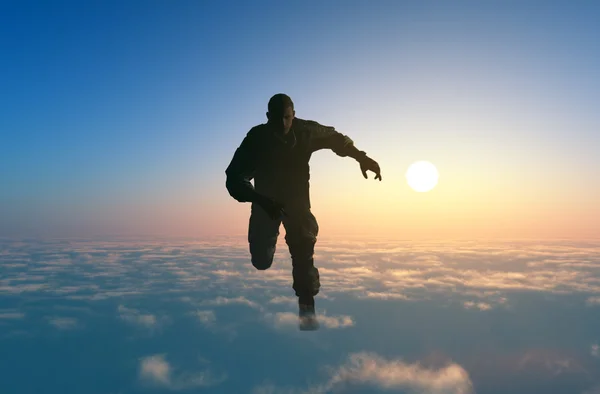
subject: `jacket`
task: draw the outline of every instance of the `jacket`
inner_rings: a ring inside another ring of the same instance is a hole
[[[312,153],[322,149],[329,149],[342,158],[348,156],[359,160],[367,155],[355,147],[352,139],[329,126],[325,126],[314,121],[295,118],[289,131],[285,137],[275,133],[265,124],[258,125],[250,129],[237,149],[226,171],[226,187],[230,195],[239,202],[251,202],[255,192],[266,196],[284,204],[290,201],[300,199],[308,202],[310,207],[309,189],[310,171],[309,163]],[[250,182],[254,178],[254,186]]]

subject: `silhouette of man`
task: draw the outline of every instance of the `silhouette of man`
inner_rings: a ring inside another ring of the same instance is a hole
[[[301,329],[316,329],[318,325],[315,317],[314,298],[320,290],[319,270],[315,267],[313,256],[319,228],[317,221],[311,210],[309,190],[309,161],[313,152],[328,148],[341,157],[351,157],[358,161],[364,178],[368,178],[367,171],[375,172],[375,179],[382,179],[378,163],[356,148],[350,138],[332,128],[313,121],[296,118],[293,102],[288,95],[280,93],[273,96],[268,103],[267,122],[251,128],[237,149],[226,171],[226,187],[230,195],[239,202],[251,202],[251,211],[248,230],[249,249],[253,266],[260,270],[267,270],[272,264],[280,229],[282,222],[286,231],[285,239],[292,259],[293,288],[298,299]],[[254,178],[254,187],[250,181]],[[303,319],[307,323],[302,326]]]

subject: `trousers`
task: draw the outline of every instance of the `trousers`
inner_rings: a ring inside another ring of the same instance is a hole
[[[252,204],[248,232],[249,249],[251,256],[252,265],[259,270],[266,270],[272,266],[274,256],[282,222],[286,232],[285,238],[292,260],[292,276],[293,280],[292,287],[298,297],[308,297],[317,295],[320,288],[319,272],[314,263],[314,250],[319,229],[318,223],[310,208],[308,203],[297,203],[293,204],[286,204],[285,208],[287,215],[272,220],[258,204]]]

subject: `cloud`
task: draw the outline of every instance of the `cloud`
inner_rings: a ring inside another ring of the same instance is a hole
[[[409,299],[406,295],[398,293],[392,292],[384,292],[370,291],[366,291],[364,295],[358,297],[361,298],[382,299],[383,300],[407,300]]]
[[[273,325],[277,328],[281,328],[298,327],[299,322],[298,315],[288,312],[284,312],[286,313],[267,314],[265,317],[271,321]]]
[[[586,304],[589,306],[600,306],[600,297],[598,296],[594,296],[596,297],[590,297],[586,300]]]
[[[171,376],[170,366],[164,359],[162,355],[156,355],[147,357],[141,360],[140,371],[140,377],[144,379],[165,385],[169,384],[171,379],[170,374]]]
[[[282,312],[274,313],[270,312],[264,307],[253,301],[243,296],[235,297],[224,297],[220,296],[213,299],[204,301],[199,304],[209,306],[245,305],[260,312],[260,319],[279,329],[294,328],[298,328],[298,314],[289,312]],[[354,320],[349,316],[328,316],[325,314],[318,314],[317,317],[320,323],[323,327],[332,329],[349,327],[354,325]],[[216,328],[216,318],[213,310],[199,310],[193,313],[205,327]],[[277,296],[268,300],[268,304],[282,304],[297,305],[297,298],[290,296]],[[234,330],[232,325],[228,327],[222,327],[221,331],[226,328],[230,331]],[[184,301],[190,301],[187,297]]]
[[[217,319],[214,310],[195,310],[189,314],[197,318],[201,325],[213,333],[217,333],[224,334],[229,340],[233,340],[238,334],[236,328],[240,325],[238,322],[219,324],[217,324]]]
[[[353,386],[369,387],[373,389],[394,390],[399,390],[404,393],[417,394],[425,393],[430,394],[474,394],[473,384],[466,370],[456,363],[449,363],[442,367],[434,369],[425,367],[418,363],[410,364],[398,359],[387,359],[373,353],[361,352],[349,355],[345,363],[337,367],[326,367],[329,377],[324,383],[314,385],[305,390],[287,387],[278,387],[268,382],[255,388],[251,393],[256,394],[321,394],[335,392],[341,392]],[[365,388],[365,392],[370,391]]]
[[[349,356],[347,363],[336,369],[327,385],[331,388],[348,384],[367,384],[384,389],[400,389],[416,393],[442,393],[465,394],[473,392],[473,386],[468,374],[459,364],[451,364],[439,369],[429,369],[417,364],[408,364],[400,360],[389,360],[372,353],[356,353]]]
[[[151,314],[144,314],[137,310],[132,308],[128,308],[122,305],[118,305],[118,310],[120,319],[132,325],[137,326],[141,328],[147,329],[151,329],[159,327],[160,323],[165,321],[164,318],[159,320],[155,315]]]
[[[245,305],[251,308],[258,309],[264,309],[255,302],[249,300],[245,297],[239,297],[229,298],[220,296],[214,299],[202,302],[202,305],[218,306],[231,305]]]
[[[208,326],[212,326],[216,323],[216,319],[214,311],[210,310],[199,310],[194,313],[194,314],[203,325]]]
[[[288,296],[276,296],[269,301],[269,303],[274,304],[289,304],[296,305],[298,301],[296,297]]]
[[[217,270],[213,272],[213,274],[224,277],[229,277],[236,276],[236,277],[241,275],[241,273],[235,271]]]
[[[9,320],[15,320],[22,319],[26,316],[25,315],[24,313],[16,312],[0,312],[0,320],[4,319]]]
[[[271,313],[266,313],[264,317],[270,324],[279,329],[290,328],[297,329],[299,322],[297,314],[289,312],[281,312],[273,314]],[[317,314],[317,319],[322,327],[333,329],[352,327],[354,324],[352,317],[343,315],[341,316],[329,316],[321,314]]]
[[[321,324],[327,328],[343,328],[352,326],[355,324],[353,318],[345,315],[341,316],[331,316],[321,315],[317,318]]]
[[[502,242],[395,242],[389,241],[367,242],[321,242],[316,250],[316,262],[321,271],[323,284],[320,297],[351,297],[371,299],[417,301],[434,297],[477,296],[479,300],[466,300],[496,306],[498,297],[506,297],[510,292],[531,291],[561,294],[587,293],[589,306],[600,305],[600,247],[590,243],[528,241],[516,243]],[[238,292],[231,301],[261,310],[252,300],[257,291],[279,293],[291,284],[291,261],[287,248],[278,248],[273,267],[265,271],[257,271],[250,263],[246,243],[236,238],[198,242],[179,242],[176,248],[161,242],[137,240],[120,240],[112,242],[74,240],[67,243],[3,243],[3,257],[11,261],[9,278],[0,280],[0,295],[30,292],[41,292],[76,300],[100,300],[150,294],[193,292],[195,297],[206,299],[206,294],[223,294],[233,288]],[[225,305],[227,299],[221,299],[220,305]],[[147,275],[138,275],[142,269]]]
[[[79,326],[78,320],[74,318],[58,317],[52,317],[48,318],[49,323],[55,327],[56,329],[63,330],[69,330],[78,328]]]
[[[490,304],[481,302],[475,303],[477,302],[468,301],[463,304],[466,309],[478,309],[482,311],[484,311],[492,309],[492,307]]]
[[[217,385],[223,382],[227,378],[225,374],[216,375],[209,370],[191,373],[189,372],[176,373],[170,363],[166,361],[164,354],[157,354],[140,359],[139,372],[139,378],[144,384],[161,387],[170,390],[181,390],[195,388],[205,388]]]
[[[600,357],[600,346],[596,343],[597,344],[593,344],[590,349],[590,352],[593,357]]]
[[[4,293],[9,294],[19,294],[27,292],[37,292],[47,288],[48,286],[44,284],[28,283],[24,283],[22,284],[0,285],[0,294]]]
[[[529,349],[514,361],[514,366],[519,370],[525,370],[531,374],[538,373],[546,377],[552,377],[565,374],[587,374],[586,370],[581,362],[574,356],[566,353],[551,349]]]

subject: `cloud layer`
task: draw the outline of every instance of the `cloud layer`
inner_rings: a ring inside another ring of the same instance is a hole
[[[205,348],[228,349],[243,366],[244,355],[235,353],[240,346],[256,353],[258,345],[273,344],[284,347],[287,358],[318,357],[306,373],[305,386],[271,381],[283,371],[257,376],[252,384],[255,393],[334,393],[343,391],[472,394],[480,382],[494,381],[496,386],[535,376],[540,383],[580,379],[579,393],[600,388],[600,369],[597,331],[587,330],[580,316],[587,314],[595,328],[598,322],[593,319],[600,304],[600,244],[524,242],[516,243],[403,243],[385,242],[339,243],[319,242],[315,261],[321,272],[322,289],[316,300],[321,330],[305,334],[298,331],[297,298],[293,295],[290,258],[284,245],[279,246],[272,269],[260,272],[251,266],[246,242],[102,241],[36,241],[20,242],[3,240],[0,259],[4,271],[0,279],[0,325],[4,339],[51,335],[55,338],[80,337],[98,327],[85,319],[110,319],[130,343],[181,344],[177,352],[168,346],[139,354],[138,379],[142,385],[169,390],[199,389],[231,384],[240,370],[222,372],[208,363],[190,364],[189,348],[199,353]],[[433,365],[423,361],[424,350],[438,349],[447,356],[444,363]],[[261,353],[281,360],[277,349],[260,348]],[[571,349],[553,349],[557,338],[563,338]],[[573,316],[567,325],[562,318],[545,314],[550,305],[558,316]],[[537,348],[519,341],[534,337]],[[279,368],[296,365],[271,360]],[[215,362],[222,356],[217,352],[207,357]],[[463,341],[461,347],[453,347],[452,340]],[[547,302],[542,308],[530,301]],[[252,363],[244,368],[258,368]]]
[[[347,244],[317,243],[316,264],[320,269],[322,280],[321,297],[349,297],[386,300],[420,300],[459,294],[464,298],[458,301],[466,307],[487,310],[500,306],[509,292],[522,291],[587,295],[587,306],[600,306],[600,246],[595,244],[499,243],[391,243],[379,242]],[[182,293],[201,290],[207,293],[223,295],[212,301],[217,305],[246,302],[250,307],[261,308],[265,303],[252,298],[259,289],[278,303],[291,297],[291,261],[284,245],[279,245],[273,267],[266,271],[257,271],[251,266],[246,244],[240,241],[216,243],[192,242],[175,244],[164,242],[64,242],[32,244],[3,241],[4,253],[1,258],[7,273],[0,281],[0,295],[44,293],[63,296],[69,299],[95,301],[163,292]],[[152,325],[152,316],[137,316],[139,324]],[[229,293],[232,288],[237,289],[235,294]]]

